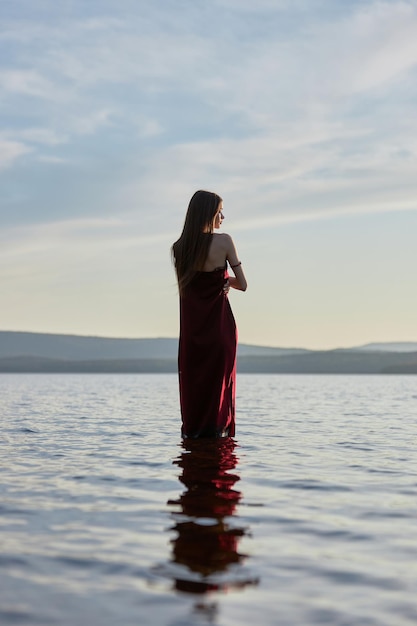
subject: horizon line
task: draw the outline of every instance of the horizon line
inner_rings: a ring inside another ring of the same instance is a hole
[[[35,335],[61,336],[79,338],[127,341],[148,340],[178,340],[179,336],[157,336],[123,337],[111,335],[107,336],[105,335],[85,334],[69,332],[36,331],[22,330],[8,330],[0,329],[0,333],[30,334]],[[335,347],[319,348],[308,348],[297,346],[275,346],[270,344],[254,343],[248,343],[244,341],[239,341],[237,345],[243,345],[252,347],[289,350],[324,351],[351,349],[367,347],[376,344],[384,344],[389,345],[396,344],[401,345],[417,343],[417,340],[395,340],[385,341],[381,340],[373,341],[369,341],[365,343],[352,346],[350,345],[339,345]]]

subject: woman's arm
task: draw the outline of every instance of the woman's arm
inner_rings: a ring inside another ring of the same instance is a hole
[[[229,287],[239,290],[244,291],[246,291],[247,285],[245,282],[245,287],[242,287],[241,284],[236,277],[230,276],[229,275],[228,282]]]
[[[246,291],[247,287],[247,283],[241,263],[238,258],[236,248],[232,239],[228,234],[227,237],[227,260],[235,276],[229,277],[229,284],[232,288],[243,291]]]

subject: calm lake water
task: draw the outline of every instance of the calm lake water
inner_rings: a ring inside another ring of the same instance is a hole
[[[0,375],[1,452],[0,461],[0,623],[106,626],[267,625],[397,626],[417,624],[417,463],[416,459],[417,377],[238,375],[236,439],[182,445],[176,375]]]

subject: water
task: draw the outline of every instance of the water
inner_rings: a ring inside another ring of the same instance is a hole
[[[180,626],[206,624],[218,626],[264,625],[401,625],[417,623],[417,465],[416,460],[417,382],[415,377],[238,375],[237,438],[184,447],[180,439],[176,375],[1,375],[0,380],[1,447],[0,470],[0,624]]]

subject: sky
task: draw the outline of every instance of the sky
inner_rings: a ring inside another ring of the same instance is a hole
[[[178,295],[170,255],[170,244],[179,237],[190,197],[198,188],[214,191],[223,198],[225,219],[221,229],[233,237],[249,283],[246,293],[234,291],[229,295],[242,343],[320,349],[355,346],[375,341],[417,341],[417,5],[416,1],[321,0],[88,0],[1,0],[0,11],[0,329],[118,337],[174,337],[178,335]]]

